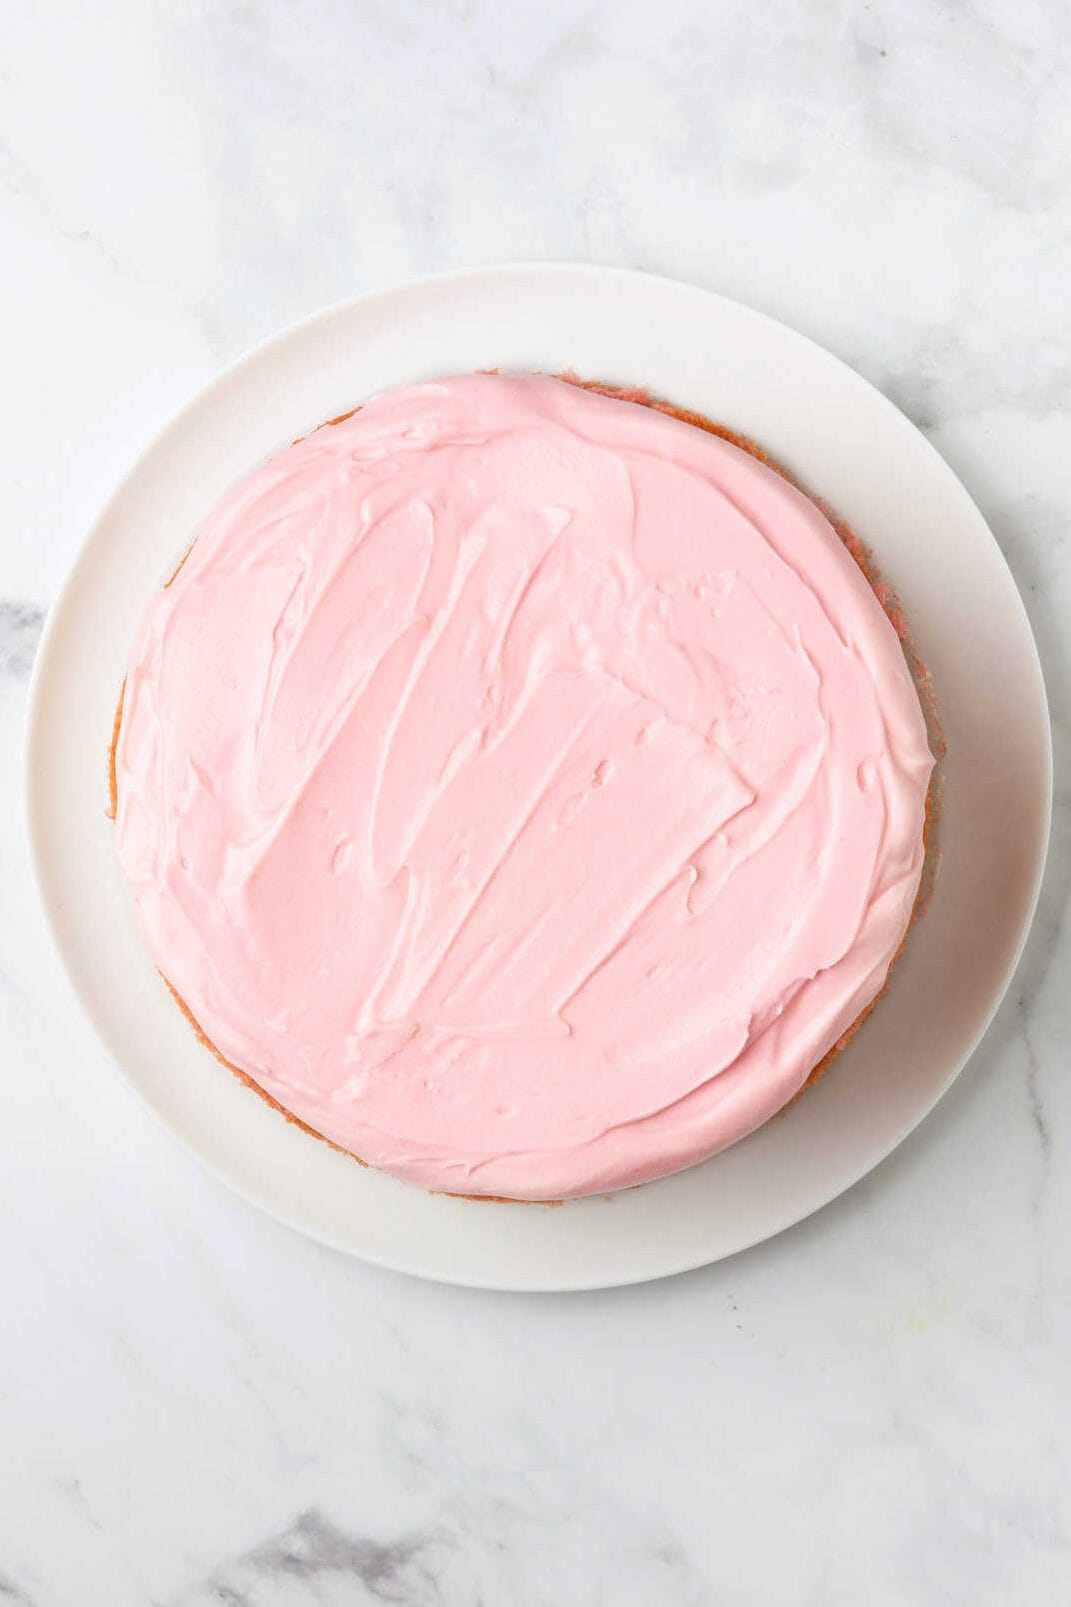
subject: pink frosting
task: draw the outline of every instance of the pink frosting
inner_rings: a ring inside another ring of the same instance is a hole
[[[782,1107],[881,987],[909,922],[922,864],[925,797],[932,764],[919,703],[896,633],[824,515],[782,478],[731,444],[646,408],[546,378],[469,376],[381,395],[346,422],[319,430],[254,471],[214,510],[175,580],[151,600],[130,666],[117,759],[119,853],[152,955],[220,1052],[311,1127],[372,1164],[432,1188],[540,1199],[614,1189],[684,1168],[742,1137]]]

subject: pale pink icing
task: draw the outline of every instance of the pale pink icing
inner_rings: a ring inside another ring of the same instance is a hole
[[[314,1129],[376,1166],[434,1188],[544,1199],[612,1189],[683,1168],[743,1136],[780,1109],[879,989],[908,924],[921,872],[925,797],[932,764],[919,704],[897,637],[864,578],[823,515],[785,480],[731,444],[645,408],[545,378],[463,377],[378,396],[349,421],[319,430],[250,474],[211,515],[174,582],[151,601],[130,666],[118,752],[118,849],[153,957],[219,1051]]]

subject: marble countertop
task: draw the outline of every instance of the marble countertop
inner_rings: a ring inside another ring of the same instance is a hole
[[[0,1600],[26,1607],[282,1607],[385,1602],[414,1607],[659,1607],[663,1604],[1046,1604],[1071,1600],[1071,1460],[1066,1409],[1071,1310],[1067,1225],[1071,1211],[1069,653],[1071,610],[1071,196],[1067,18],[1042,0],[613,4],[196,4],[51,0],[0,20],[0,256],[5,268],[0,504],[0,1038],[5,1074],[0,1143]],[[23,845],[18,769],[27,680],[44,613],[96,507],[140,446],[226,359],[318,304],[422,270],[522,257],[623,263],[675,275],[746,300],[820,340],[887,391],[946,456],[989,518],[1024,594],[1048,676],[1057,745],[1057,805],[1049,873],[1031,943],[1008,1000],[968,1071],[923,1128],[860,1187],[792,1232],[724,1264],[654,1286],[580,1297],[503,1297],[423,1284],[353,1263],[265,1219],[206,1175],[145,1113],[78,1016],[45,937]]]

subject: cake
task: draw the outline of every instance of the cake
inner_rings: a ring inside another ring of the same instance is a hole
[[[117,850],[152,960],[211,1049],[287,1116],[362,1161],[433,1190],[521,1200],[561,1199],[639,1184],[700,1162],[759,1127],[798,1094],[870,1010],[906,937],[923,873],[932,761],[920,699],[898,634],[855,557],[820,508],[757,454],[690,417],[552,377],[475,374],[385,393],[292,445],[244,478],[212,512],[177,571],[149,602],[130,662],[111,749]]]

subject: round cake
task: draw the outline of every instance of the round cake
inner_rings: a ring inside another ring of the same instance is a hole
[[[118,852],[153,960],[214,1051],[292,1117],[364,1162],[436,1190],[538,1201],[611,1190],[689,1167],[749,1133],[789,1102],[872,1004],[905,937],[922,875],[931,756],[918,695],[897,634],[863,573],[821,510],[782,476],[731,441],[647,406],[548,377],[475,374],[386,393],[257,467],[213,511],[178,571],[150,602],[129,667],[113,751]]]

